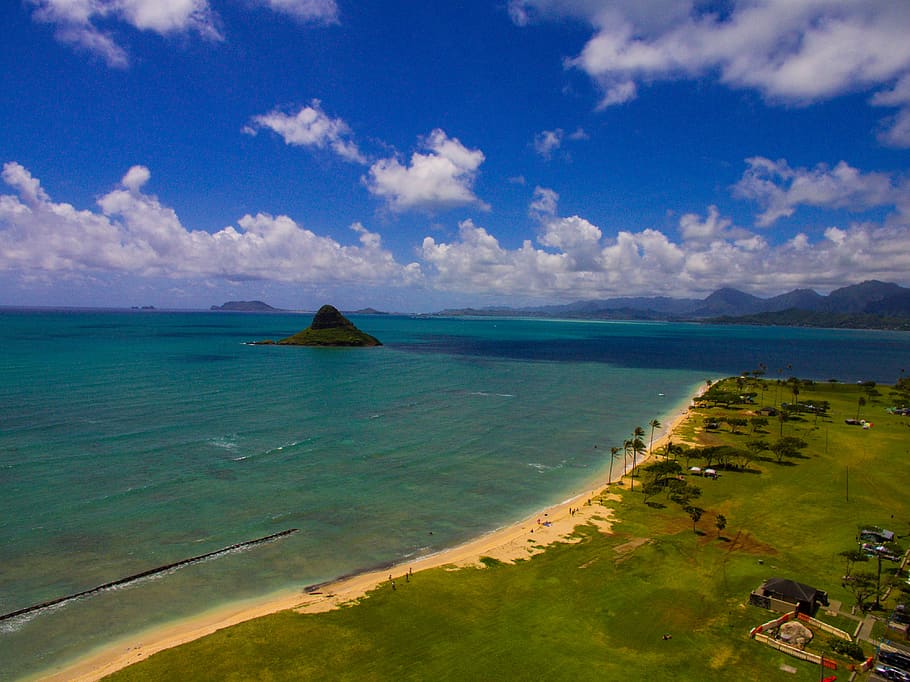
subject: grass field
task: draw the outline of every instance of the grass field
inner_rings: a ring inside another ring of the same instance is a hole
[[[858,524],[879,524],[903,536],[910,534],[907,489],[910,484],[910,417],[891,416],[883,409],[892,404],[887,388],[879,387],[880,396],[868,395],[861,386],[821,383],[800,388],[799,402],[829,401],[831,408],[827,419],[808,414],[783,422],[783,434],[799,437],[809,444],[800,454],[779,464],[771,452],[742,471],[721,471],[718,480],[690,477],[703,491],[696,504],[705,510],[695,533],[689,516],[662,492],[645,503],[640,482],[613,487],[621,500],[605,502],[616,508],[614,534],[602,535],[592,527],[578,527],[581,543],[559,546],[516,564],[454,570],[436,569],[415,574],[410,582],[398,581],[398,589],[379,588],[355,606],[313,616],[284,612],[236,626],[154,656],[112,676],[117,680],[207,679],[458,680],[620,679],[727,680],[818,680],[819,669],[749,640],[749,629],[774,615],[748,604],[749,591],[774,574],[818,587],[849,608],[854,596],[840,584],[846,566],[837,553],[854,548]],[[680,438],[741,447],[758,436],[775,441],[782,427],[775,418],[761,435],[725,427],[714,433],[694,433],[703,416],[744,416],[759,405],[695,409]],[[793,397],[768,381],[757,399],[767,404]],[[871,429],[844,424],[860,408]],[[714,525],[717,513],[726,516],[727,526],[720,534]],[[831,655],[825,635],[812,649]],[[830,618],[835,625],[849,628],[851,620]],[[838,679],[847,679],[841,657]]]

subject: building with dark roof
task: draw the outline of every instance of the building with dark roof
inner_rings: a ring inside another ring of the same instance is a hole
[[[826,592],[805,584],[785,578],[774,577],[767,580],[750,594],[750,603],[759,607],[780,612],[789,612],[796,611],[810,615],[814,615],[820,605],[828,605],[828,596]]]

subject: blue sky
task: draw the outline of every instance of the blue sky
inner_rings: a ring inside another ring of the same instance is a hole
[[[282,308],[312,309],[324,303],[413,313],[453,306],[551,303],[629,295],[703,296],[724,285],[765,297],[805,286],[821,292],[871,278],[910,284],[910,3],[872,0],[753,0],[741,2],[550,0],[350,3],[343,0],[15,0],[0,4],[0,305],[208,307],[231,299],[260,299]]]

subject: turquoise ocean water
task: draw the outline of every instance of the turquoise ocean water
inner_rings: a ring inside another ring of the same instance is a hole
[[[286,336],[308,325],[310,316],[287,314],[0,310],[0,613],[6,613],[239,542],[297,527],[294,535],[0,623],[0,679],[18,679],[59,665],[105,643],[219,604],[294,589],[448,548],[585,490],[604,475],[609,446],[621,444],[634,426],[674,415],[702,381],[767,365],[769,376],[893,382],[910,362],[910,335],[897,333],[635,323],[492,319],[423,319],[394,316],[353,316],[354,323],[386,344],[376,349],[314,349],[243,345],[245,341]]]

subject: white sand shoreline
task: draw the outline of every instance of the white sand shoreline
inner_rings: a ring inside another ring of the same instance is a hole
[[[223,628],[288,609],[311,613],[326,611],[357,600],[389,581],[389,577],[404,579],[405,574],[450,565],[458,567],[480,564],[481,556],[509,562],[540,552],[553,543],[569,541],[576,525],[594,524],[603,532],[610,532],[610,510],[586,502],[608,492],[609,484],[621,480],[627,473],[625,463],[615,471],[611,481],[606,481],[610,468],[606,466],[588,481],[589,485],[573,496],[528,516],[519,522],[503,526],[460,545],[381,569],[367,571],[315,586],[278,592],[251,600],[229,604],[177,622],[153,628],[109,644],[55,670],[49,670],[28,679],[58,682],[92,682],[161,651],[205,636]],[[658,451],[687,417],[692,400],[704,391],[706,387],[694,388],[693,396],[675,406],[663,417],[660,431],[656,432],[652,452]],[[640,466],[650,458],[648,453],[636,463]]]

